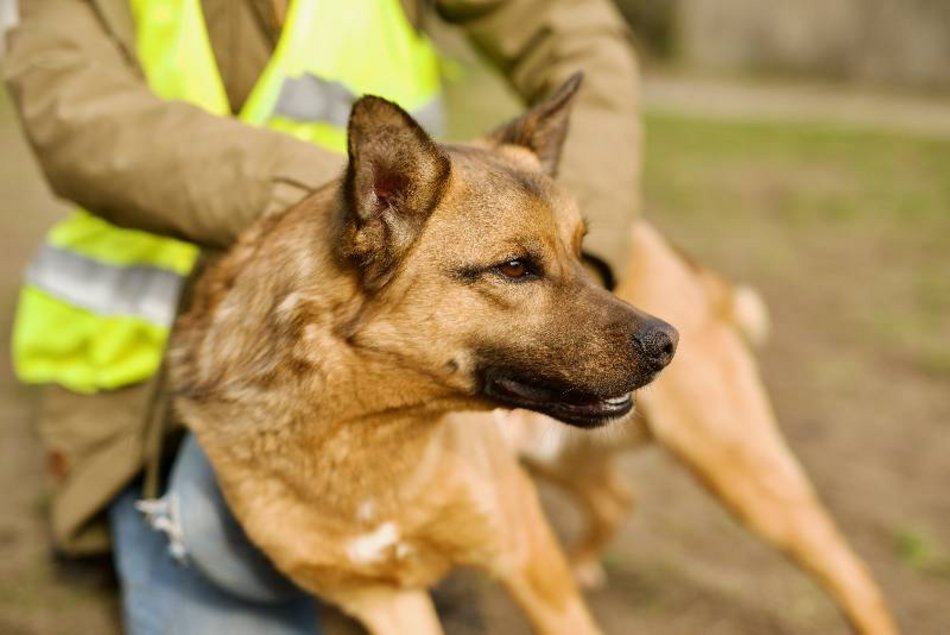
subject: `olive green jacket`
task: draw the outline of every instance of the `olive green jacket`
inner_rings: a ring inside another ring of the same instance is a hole
[[[127,0],[20,0],[20,23],[8,32],[4,74],[28,138],[53,191],[116,224],[182,238],[209,247],[226,247],[257,216],[287,207],[340,174],[344,160],[338,155],[279,133],[211,115],[186,103],[161,101],[149,91],[134,54],[134,30]],[[542,97],[580,68],[587,78],[575,109],[560,176],[577,194],[591,225],[586,249],[614,266],[626,250],[626,226],[637,204],[640,148],[635,62],[624,25],[608,0],[437,0],[432,3],[438,17],[461,28],[479,52],[502,72],[513,88],[528,104]],[[145,384],[87,398],[50,386],[42,413],[41,430],[48,449],[54,488],[52,523],[57,546],[67,553],[93,553],[109,546],[101,512],[108,501],[138,473],[155,446],[155,426],[164,426],[164,397],[159,378]],[[212,45],[233,111],[239,110],[267,61],[279,35],[283,0],[202,0]],[[422,0],[402,0],[411,21],[423,29],[430,12]]]

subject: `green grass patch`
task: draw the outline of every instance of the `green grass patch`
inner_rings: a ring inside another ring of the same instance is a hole
[[[818,219],[836,221],[863,222],[880,217],[903,221],[950,216],[950,141],[849,128],[839,125],[808,123],[723,122],[652,112],[646,115],[647,145],[645,179],[648,197],[660,205],[708,205],[758,203],[760,213],[772,213],[800,220]]]
[[[645,118],[647,136],[644,184],[647,213],[689,249],[736,277],[751,277],[767,289],[795,288],[798,296],[813,290],[829,304],[815,307],[816,319],[833,307],[836,319],[848,326],[843,336],[865,342],[869,350],[888,352],[927,374],[950,375],[950,141],[818,123],[732,122],[653,112]]]
[[[913,569],[925,573],[950,580],[950,556],[936,542],[928,533],[907,527],[897,529],[894,533],[893,542],[895,553],[902,562]]]

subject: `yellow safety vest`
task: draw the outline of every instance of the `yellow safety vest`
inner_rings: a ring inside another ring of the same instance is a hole
[[[18,305],[13,335],[14,366],[22,382],[56,383],[77,392],[88,393],[130,385],[152,376],[159,366],[176,312],[183,282],[192,269],[199,252],[195,245],[138,231],[118,228],[82,210],[52,228],[41,250],[28,269]],[[238,117],[248,124],[275,129],[337,152],[345,152],[346,123],[352,103],[361,94],[376,94],[398,102],[435,134],[441,124],[438,59],[430,43],[413,30],[398,0],[293,0],[281,36],[272,57]],[[204,22],[200,0],[131,0],[138,57],[151,89],[163,99],[188,101],[222,117],[231,113]]]

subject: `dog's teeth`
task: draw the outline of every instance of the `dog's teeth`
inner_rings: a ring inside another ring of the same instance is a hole
[[[624,395],[618,397],[610,398],[605,400],[606,403],[612,405],[617,405],[625,403],[629,399],[629,395]]]

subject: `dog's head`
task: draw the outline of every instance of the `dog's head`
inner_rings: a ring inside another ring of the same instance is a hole
[[[343,189],[347,216],[340,239],[340,254],[357,268],[366,298],[361,317],[349,339],[355,346],[388,357],[464,394],[478,395],[496,403],[539,411],[576,426],[592,426],[627,414],[632,408],[632,391],[651,381],[671,360],[678,340],[675,328],[623,302],[599,285],[583,266],[581,250],[585,227],[574,199],[553,180],[568,124],[569,107],[581,81],[576,75],[545,102],[478,142],[463,146],[438,146],[400,107],[376,97],[365,97],[355,104],[349,124],[349,164]]]

